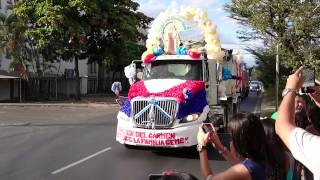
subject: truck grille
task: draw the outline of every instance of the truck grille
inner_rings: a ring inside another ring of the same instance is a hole
[[[133,119],[135,123],[138,127],[147,128],[151,128],[152,123],[151,125],[150,112],[152,108],[153,110],[154,124],[154,127],[159,128],[165,128],[170,127],[173,123],[177,112],[178,104],[176,100],[175,99],[163,98],[152,99],[148,98],[149,99],[139,99],[133,100],[132,105],[132,111]]]

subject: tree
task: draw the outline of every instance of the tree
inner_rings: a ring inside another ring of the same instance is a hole
[[[277,43],[281,45],[280,51],[281,63],[287,67],[292,68],[296,68],[302,65],[310,65],[317,68],[318,72],[320,69],[320,30],[320,15],[319,17],[320,8],[316,8],[316,4],[311,1],[306,1],[302,2],[297,0],[279,0],[275,1],[267,0],[232,0],[232,2],[226,6],[226,10],[230,12],[231,18],[236,19],[239,23],[245,27],[243,31],[239,31],[239,38],[245,40],[263,39],[267,48],[274,49]]]
[[[247,49],[247,51],[254,55],[256,58],[256,66],[254,67],[255,71],[255,74],[256,78],[262,81],[266,88],[270,87],[274,87],[276,71],[275,68],[275,56],[274,58],[275,49],[274,49],[255,48],[257,49]],[[280,77],[282,77],[281,82],[281,86],[283,86],[286,79],[285,75],[289,74],[292,70],[292,68],[286,68],[285,66],[281,65],[280,65],[279,69],[281,69],[280,73]]]
[[[152,19],[137,11],[139,4],[128,0],[66,0],[62,1],[58,0],[25,0],[16,4],[14,8],[14,14],[20,18],[26,24],[32,24],[31,28],[26,30],[26,36],[33,38],[36,46],[40,51],[43,58],[53,59],[57,57],[64,60],[74,60],[77,89],[77,99],[80,99],[80,82],[78,64],[79,59],[89,59],[89,61],[96,61],[100,64],[107,59],[114,61],[119,59],[109,57],[119,56],[123,54],[114,54],[120,51],[109,51],[120,42],[135,41],[141,40],[145,35],[138,30],[146,28]],[[49,59],[42,59],[46,61]]]

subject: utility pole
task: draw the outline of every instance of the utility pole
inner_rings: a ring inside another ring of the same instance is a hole
[[[279,96],[278,98],[279,94],[279,43],[277,43],[276,50],[276,111],[278,110],[279,104]]]

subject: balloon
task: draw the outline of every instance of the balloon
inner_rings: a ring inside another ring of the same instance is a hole
[[[211,35],[215,35],[216,33],[216,28],[210,27],[206,27],[205,32],[205,34],[206,36]]]
[[[164,50],[161,48],[157,48],[159,49],[155,49],[153,52],[154,57],[155,56],[159,56],[163,54],[164,54]]]
[[[150,63],[156,59],[156,58],[157,57],[152,54],[148,54],[143,60],[144,64],[146,64]]]
[[[208,51],[212,50],[214,50],[219,46],[217,46],[214,44],[207,44],[206,46],[206,50],[210,50]]]
[[[144,60],[146,56],[154,52],[148,50],[144,52],[141,57],[141,60]]]
[[[189,50],[188,53],[189,56],[193,59],[199,59],[201,57],[201,53],[196,51]]]
[[[207,19],[208,18],[208,14],[206,12],[202,11],[200,13],[200,19]]]
[[[216,59],[217,56],[216,55],[208,54],[207,57],[208,59],[212,59],[212,60]]]
[[[192,20],[194,16],[194,15],[189,12],[190,13],[186,13],[184,17],[184,18],[188,20]]]
[[[187,55],[187,49],[185,48],[180,47],[178,48],[177,49],[177,53],[176,51],[177,55]]]

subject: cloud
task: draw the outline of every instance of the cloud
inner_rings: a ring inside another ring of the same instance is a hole
[[[235,25],[238,25],[237,20],[230,18],[226,16],[222,16],[218,19],[227,24]]]
[[[144,3],[137,1],[136,2],[140,3],[139,11],[144,13],[148,16],[152,17],[156,17],[158,14],[166,9],[167,9],[168,6],[164,3],[158,0],[149,0]]]

